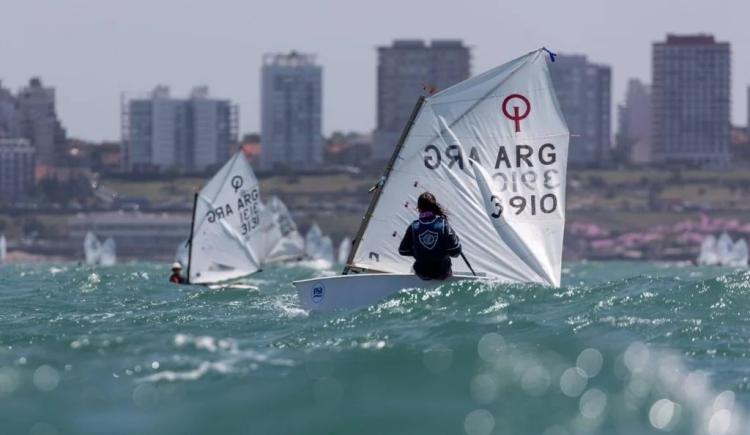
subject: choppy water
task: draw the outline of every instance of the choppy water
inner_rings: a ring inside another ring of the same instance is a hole
[[[364,310],[310,315],[300,309],[289,281],[321,273],[294,267],[263,271],[251,280],[260,291],[213,289],[168,284],[163,266],[141,264],[95,269],[70,265],[0,266],[0,434],[87,434],[537,434],[544,435],[589,434],[702,433],[713,435],[747,432],[750,376],[750,273],[736,270],[627,263],[567,264],[561,290],[526,285],[451,285],[432,291],[411,291]]]

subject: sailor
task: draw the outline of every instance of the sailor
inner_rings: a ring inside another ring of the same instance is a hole
[[[186,279],[181,275],[182,265],[178,262],[174,262],[171,269],[172,273],[168,280],[172,283],[181,284],[187,284]]]
[[[415,258],[413,268],[416,275],[425,280],[442,280],[452,276],[452,265],[450,257],[458,257],[461,253],[461,245],[458,237],[448,224],[445,211],[439,204],[434,195],[429,192],[425,192],[419,196],[417,204],[419,218],[407,227],[399,248],[399,254],[405,256],[411,256]]]

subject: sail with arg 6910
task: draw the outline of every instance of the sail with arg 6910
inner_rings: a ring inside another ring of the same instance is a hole
[[[476,271],[495,279],[512,282],[535,282],[559,287],[565,211],[565,186],[569,132],[560,110],[549,74],[546,53],[540,49],[451,87],[424,100],[383,183],[381,192],[349,263],[351,270],[410,273],[413,259],[398,255],[398,245],[408,224],[416,217],[416,199],[424,191],[431,191],[448,210],[450,223],[461,238],[464,252]],[[465,264],[459,261],[454,266],[458,273],[467,272]]]

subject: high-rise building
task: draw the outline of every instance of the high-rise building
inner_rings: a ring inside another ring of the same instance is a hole
[[[15,138],[19,137],[19,117],[17,100],[10,90],[3,88],[0,81],[0,138]]]
[[[277,53],[264,55],[262,69],[261,102],[261,166],[267,170],[276,168],[303,169],[320,165],[323,160],[322,117],[322,67],[316,64],[315,55],[293,52],[286,54]]]
[[[630,163],[637,164],[649,164],[652,160],[651,127],[652,127],[651,88],[637,79],[630,79],[627,86],[625,102],[618,106],[618,122],[617,149],[620,155]]]
[[[173,169],[181,171],[205,171],[222,164],[228,159],[231,145],[236,142],[237,132],[237,108],[230,101],[210,98],[206,87],[195,87],[188,99],[171,98],[168,86],[157,86],[147,98],[123,99],[123,123],[122,127],[124,152],[123,163],[127,169],[137,171],[161,171]]]
[[[471,57],[470,48],[464,45],[461,40],[434,40],[428,45],[422,40],[395,40],[391,46],[378,47],[377,88],[377,124],[373,140],[373,158],[379,161],[390,157],[405,126],[419,96],[434,93],[466,79],[470,76],[470,63]]]
[[[726,166],[729,162],[730,122],[730,44],[725,42],[716,42],[712,35],[667,35],[666,41],[653,43],[652,59],[653,89],[652,99],[653,111],[653,145],[654,157],[657,162],[716,167]]]
[[[34,186],[35,150],[30,144],[28,140],[23,138],[9,139],[4,139],[0,138],[0,203],[6,202],[7,203],[19,200],[30,194]]]
[[[19,136],[28,139],[36,151],[36,162],[41,165],[52,166],[59,164],[65,153],[66,139],[66,134],[56,114],[55,101],[55,89],[51,87],[45,87],[39,78],[32,78],[27,86],[21,89],[17,96],[17,101],[19,128]]]
[[[600,166],[606,164],[611,156],[611,70],[610,66],[592,63],[583,55],[564,55],[560,54],[550,68],[551,75],[562,111],[571,134],[568,160],[570,164],[580,166]]]

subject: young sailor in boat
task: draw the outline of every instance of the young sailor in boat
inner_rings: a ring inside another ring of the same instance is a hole
[[[186,279],[181,275],[182,265],[178,262],[174,262],[172,265],[172,273],[169,278],[170,283],[182,284],[186,284]]]
[[[461,253],[461,245],[458,237],[448,223],[445,212],[431,192],[425,192],[419,196],[417,204],[419,218],[407,227],[399,248],[399,254],[405,256],[411,256],[415,258],[413,268],[416,275],[425,280],[442,280],[452,276],[452,265],[450,257],[458,257]]]

